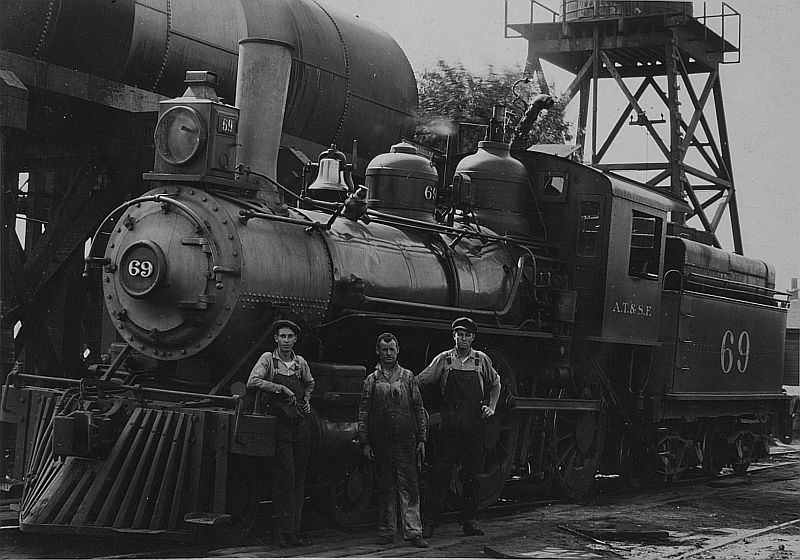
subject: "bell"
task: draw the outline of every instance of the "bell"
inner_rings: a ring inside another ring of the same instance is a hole
[[[350,189],[346,180],[346,156],[332,144],[331,148],[321,153],[318,162],[318,171],[316,179],[307,189],[308,195],[313,199],[332,202],[340,202],[344,201]]]

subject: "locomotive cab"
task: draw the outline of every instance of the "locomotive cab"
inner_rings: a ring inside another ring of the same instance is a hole
[[[679,199],[646,187],[619,176],[603,173],[570,160],[544,153],[529,151],[517,155],[529,169],[535,195],[542,214],[549,240],[560,246],[570,277],[570,288],[578,293],[576,316],[576,335],[589,340],[647,345],[656,345],[658,341],[658,322],[663,273],[666,230],[669,211],[685,212],[690,209]]]

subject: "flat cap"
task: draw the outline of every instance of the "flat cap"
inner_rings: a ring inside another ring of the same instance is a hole
[[[471,319],[467,317],[460,317],[453,321],[451,326],[452,330],[463,329],[469,332],[473,333],[477,333],[478,329],[476,323]]]
[[[275,322],[274,329],[276,335],[281,328],[290,328],[298,337],[301,333],[301,328],[295,323],[286,319],[282,319]]]

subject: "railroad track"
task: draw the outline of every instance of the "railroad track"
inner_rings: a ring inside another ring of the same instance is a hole
[[[73,554],[78,557],[103,555],[108,558],[201,557],[205,556],[228,557],[245,555],[268,556],[283,556],[287,554],[307,556],[426,556],[459,556],[449,552],[465,545],[466,540],[460,533],[456,513],[445,514],[442,532],[437,532],[432,549],[422,550],[405,547],[401,543],[388,547],[375,544],[375,523],[361,525],[348,532],[331,529],[319,529],[308,533],[315,544],[295,549],[279,549],[271,544],[267,536],[252,534],[242,546],[239,541],[226,547],[224,542],[210,542],[197,545],[179,545],[163,541],[146,546],[141,541],[133,542],[127,550],[118,543],[112,547],[106,547],[103,540],[96,540],[90,554]],[[572,521],[586,513],[592,502],[601,501],[605,514],[612,517],[633,508],[650,509],[692,499],[702,494],[707,495],[723,492],[736,484],[736,480],[751,481],[762,477],[764,472],[799,464],[796,450],[774,455],[781,457],[768,463],[754,464],[745,475],[737,475],[731,472],[718,477],[694,477],[667,484],[650,484],[636,488],[618,488],[608,485],[589,503],[568,503],[553,499],[529,499],[506,497],[481,514],[488,525],[513,525],[515,520],[536,517],[538,512],[547,512],[547,517],[563,524]],[[42,536],[21,534],[7,527],[2,533],[7,542],[16,540],[17,544],[5,556],[0,550],[0,558],[42,557],[32,551]],[[515,491],[524,494],[524,485],[510,480],[506,495],[513,496]],[[523,538],[530,531],[529,522],[523,522],[524,530],[508,532],[508,538]],[[694,486],[692,491],[682,492],[676,497],[675,489]],[[616,554],[617,547],[607,546],[602,549]],[[714,481],[721,484],[709,491],[708,484]],[[74,538],[75,546],[81,546],[84,539]],[[26,556],[26,550],[31,547],[30,556]],[[594,542],[595,548],[603,546]],[[776,525],[772,530],[781,528]]]
[[[312,540],[317,544],[292,550],[291,554],[322,557],[330,556],[345,557],[356,557],[360,556],[381,557],[464,556],[454,551],[465,546],[471,539],[461,536],[456,512],[444,515],[443,531],[438,531],[436,536],[431,542],[432,548],[422,550],[404,546],[399,542],[392,546],[375,545],[375,528],[372,524],[359,527],[356,536],[332,530],[321,530],[311,533]],[[618,490],[610,494],[601,494],[598,498],[602,499],[606,513],[610,515],[628,510],[632,507],[646,509],[670,505],[704,493],[709,495],[727,491],[725,486],[709,490],[705,484],[713,480],[722,481],[750,480],[749,474],[756,475],[768,471],[798,464],[800,460],[791,459],[777,462],[754,465],[747,475],[725,474],[716,478],[706,477],[697,477],[668,484],[654,484],[633,489]],[[522,519],[539,510],[547,510],[547,515],[564,523],[580,515],[586,509],[586,504],[570,503],[552,499],[512,500],[506,499],[485,510],[481,515],[487,524],[502,523],[514,525],[514,519]],[[281,556],[286,554],[286,549],[277,549],[265,542],[252,545],[211,550],[205,549],[204,554],[219,557],[229,557],[245,555],[270,556]],[[508,538],[521,538],[530,532],[530,523],[522,523],[523,529],[508,533]],[[675,488],[696,486],[698,491],[674,496]],[[615,547],[605,545],[604,550],[618,555]],[[666,490],[670,493],[666,496],[657,496]],[[510,491],[514,490],[512,481]],[[142,556],[125,556],[129,558]]]
[[[632,488],[617,484],[614,479],[608,480],[606,485],[601,483],[599,493],[607,499],[612,496],[621,498],[639,495],[665,488],[678,488],[691,485],[716,482],[721,483],[738,480],[746,480],[749,475],[762,471],[800,463],[800,449],[776,451],[770,455],[771,462],[755,463],[743,474],[738,474],[729,469],[716,476],[707,476],[693,475],[668,482],[658,480]],[[493,517],[513,514],[517,512],[549,505],[564,504],[565,502],[556,498],[540,498],[531,500],[517,499],[507,496],[514,493],[515,481],[510,481],[500,500],[485,510],[482,515]],[[456,520],[456,513],[450,513],[450,519]],[[775,460],[771,460],[778,457],[782,458]]]

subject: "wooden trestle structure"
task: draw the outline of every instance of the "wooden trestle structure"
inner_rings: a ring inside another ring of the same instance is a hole
[[[2,380],[16,357],[23,372],[46,372],[62,376],[74,369],[83,369],[83,354],[93,353],[95,363],[101,351],[101,290],[82,281],[84,245],[110,209],[146,188],[140,174],[152,165],[152,136],[160,95],[7,51],[0,51],[0,92],[2,103],[0,174],[2,178],[2,326],[4,338]],[[17,330],[13,346],[10,341]]]

